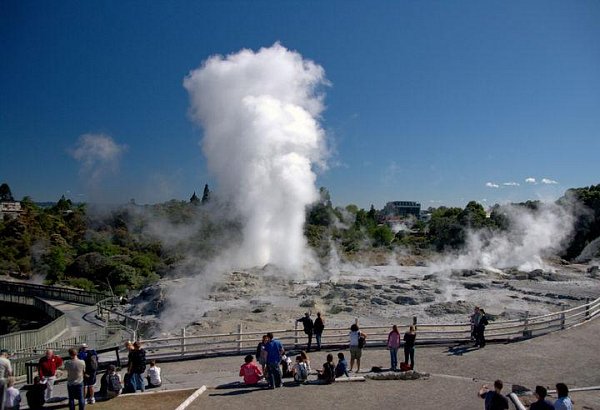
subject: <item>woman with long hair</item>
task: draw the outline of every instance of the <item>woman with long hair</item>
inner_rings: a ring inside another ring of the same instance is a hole
[[[387,343],[387,347],[390,352],[391,366],[391,370],[396,371],[398,363],[397,360],[397,355],[401,342],[401,337],[397,327],[397,325],[393,325],[391,332],[388,335]]]

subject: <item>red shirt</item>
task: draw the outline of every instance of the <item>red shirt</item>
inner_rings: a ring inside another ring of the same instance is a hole
[[[52,377],[56,375],[56,370],[64,364],[62,358],[56,355],[54,355],[49,358],[45,356],[39,360],[39,373],[40,377]]]
[[[239,375],[244,377],[244,383],[250,385],[257,384],[261,378],[262,374],[261,370],[255,362],[247,363],[241,366]]]

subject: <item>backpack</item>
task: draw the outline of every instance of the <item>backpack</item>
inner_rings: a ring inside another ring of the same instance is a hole
[[[331,383],[335,381],[335,368],[333,364],[329,363],[325,363],[324,365],[323,380],[327,383]]]
[[[97,353],[93,350],[89,351],[85,359],[86,371],[86,372],[91,373],[95,373],[98,369],[98,358]]]
[[[364,347],[366,342],[366,338],[361,334],[360,333],[358,340],[358,346],[359,348],[363,348]]]
[[[119,392],[122,388],[122,384],[118,375],[115,373],[116,374],[111,374],[107,375],[107,390],[110,391],[115,392]]]

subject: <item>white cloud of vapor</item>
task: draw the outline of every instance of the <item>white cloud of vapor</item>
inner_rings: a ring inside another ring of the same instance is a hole
[[[499,188],[499,185],[491,182],[487,182],[485,185],[486,187],[493,188]]]
[[[319,116],[323,109],[323,95],[319,93],[319,87],[326,84],[323,68],[278,44],[257,51],[245,50],[226,56],[212,56],[184,79],[184,85],[190,96],[190,116],[204,128],[204,135],[201,145],[211,172],[215,175],[221,196],[234,205],[243,223],[243,243],[227,255],[233,266],[248,267],[273,263],[287,270],[298,272],[311,259],[303,234],[306,206],[319,198],[312,166],[325,166],[325,134],[319,123]]]
[[[525,182],[531,184],[536,184],[536,179],[532,177],[529,177],[525,179]]]
[[[540,181],[544,184],[558,184],[558,182],[554,180],[546,178],[544,178]]]
[[[514,187],[520,186],[520,184],[516,182],[507,182],[503,183],[503,186],[507,186]]]

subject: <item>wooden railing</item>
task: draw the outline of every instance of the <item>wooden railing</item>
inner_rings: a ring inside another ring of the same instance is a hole
[[[249,331],[240,324],[236,332],[216,334],[187,336],[184,328],[179,336],[144,340],[144,345],[149,357],[165,360],[176,360],[184,358],[254,353],[265,331]],[[530,338],[551,332],[566,329],[591,319],[600,313],[600,298],[573,308],[544,315],[517,320],[501,321],[492,321],[486,328],[486,341],[513,341]],[[471,327],[469,323],[459,323],[457,324],[419,324],[417,330],[417,345],[458,343],[470,341]],[[288,350],[304,348],[307,338],[298,327],[291,329],[270,330],[280,340]],[[341,328],[325,328],[322,337],[322,347],[327,348],[347,348],[349,327]],[[384,346],[387,341],[387,336],[391,328],[391,324],[387,326],[361,326],[360,329],[368,335],[367,346]],[[313,347],[315,342],[313,337]]]
[[[83,304],[88,305],[93,305],[108,296],[104,293],[83,291],[83,290],[54,286],[41,285],[21,282],[0,281],[0,294],[5,294],[29,296],[35,296],[48,299],[54,299]]]

